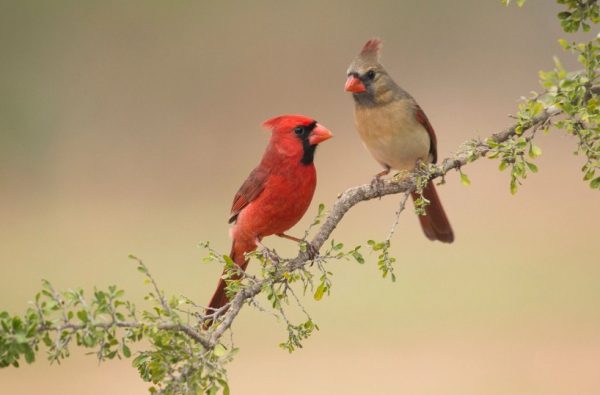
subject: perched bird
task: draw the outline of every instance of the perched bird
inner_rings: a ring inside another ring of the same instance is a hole
[[[437,163],[437,140],[433,129],[426,115],[410,94],[397,85],[379,61],[380,39],[371,39],[363,47],[361,51],[348,68],[345,90],[352,93],[355,104],[355,119],[356,127],[364,144],[373,157],[384,167],[384,171],[376,175],[376,180],[389,173],[391,169],[413,171],[419,161],[426,163]],[[438,197],[434,184],[430,181],[423,190],[423,197],[431,203],[425,208],[426,215],[418,217],[427,238],[448,243],[454,242],[454,234]],[[417,199],[419,195],[412,193],[413,199]]]
[[[273,131],[269,143],[258,166],[253,170],[237,192],[233,200],[229,222],[234,224],[230,232],[233,240],[230,257],[243,271],[249,263],[244,254],[255,250],[262,239],[267,236],[275,235],[299,242],[302,241],[284,233],[298,222],[306,212],[311,202],[316,186],[316,171],[313,161],[317,145],[333,136],[329,130],[312,119],[301,115],[283,115],[267,120],[262,126]],[[209,304],[208,313],[227,304],[228,300],[225,292],[226,282],[222,278]]]

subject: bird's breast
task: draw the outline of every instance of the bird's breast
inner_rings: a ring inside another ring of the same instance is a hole
[[[316,186],[316,173],[314,165],[295,165],[285,166],[270,175],[261,194],[242,211],[233,230],[234,234],[239,232],[248,233],[248,237],[262,237],[285,232],[296,224],[302,217],[310,205]]]
[[[356,105],[355,110],[355,121],[358,132],[364,144],[374,158],[382,165],[397,170],[413,170],[418,159],[429,162],[430,138],[425,128],[419,123],[414,115],[414,103],[408,99],[402,99],[383,105],[373,107]]]

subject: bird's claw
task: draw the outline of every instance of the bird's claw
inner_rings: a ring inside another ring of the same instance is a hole
[[[371,182],[371,188],[374,189],[378,197],[380,198],[383,196],[384,182],[381,177],[377,175],[378,176],[373,177],[372,181]]]
[[[303,242],[303,248],[306,253],[308,256],[309,260],[314,260],[319,254],[319,250],[309,242]]]

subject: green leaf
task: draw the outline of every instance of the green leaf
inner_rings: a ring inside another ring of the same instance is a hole
[[[468,186],[472,183],[471,182],[467,175],[461,171],[460,174],[461,183],[466,186]]]
[[[87,311],[83,310],[78,310],[76,314],[79,319],[83,322],[85,323],[88,322],[88,316]]]
[[[28,345],[26,345],[24,350],[23,352],[26,362],[29,364],[33,363],[35,360],[35,356],[34,352],[30,346]]]
[[[227,352],[226,348],[221,344],[220,343],[216,345],[213,352],[215,356],[220,357],[224,356]]]
[[[365,262],[365,260],[363,256],[358,250],[355,250],[351,252],[351,254],[356,261],[360,264],[364,264]]]
[[[530,147],[529,152],[529,156],[532,158],[536,158],[542,155],[542,151],[540,147],[536,146],[535,144],[531,144]]]
[[[123,344],[122,347],[123,355],[127,358],[129,358],[131,355],[131,351],[129,347],[127,345]]]
[[[515,195],[517,192],[518,187],[516,178],[513,177],[511,180],[510,185],[510,191],[512,195]]]
[[[530,171],[534,172],[532,173],[537,173],[538,171],[538,167],[534,164],[530,162],[525,162]]]
[[[325,209],[325,205],[322,203],[320,203],[318,207],[318,216],[321,216],[323,213]]]
[[[148,272],[146,268],[144,266],[138,265],[137,270],[140,272],[144,274],[148,274]]]
[[[590,183],[591,188],[597,189],[600,188],[600,177],[596,177],[598,178],[593,179]]]
[[[592,179],[593,178],[595,174],[595,170],[593,169],[589,169],[585,174],[583,179],[585,180],[583,181],[588,181]]]
[[[322,298],[326,290],[326,286],[324,282],[321,282],[318,287],[314,295],[314,299],[318,301],[320,301]]]
[[[223,395],[230,395],[230,388],[225,380],[219,380],[219,382],[222,386],[223,391]]]
[[[569,18],[571,16],[571,12],[566,11],[562,11],[564,12],[561,12],[557,15],[559,19],[564,19],[562,20]]]
[[[233,260],[227,255],[222,255],[223,260],[225,261],[226,265],[230,266],[234,266],[235,264]]]

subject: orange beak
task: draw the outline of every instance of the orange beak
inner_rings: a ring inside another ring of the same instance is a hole
[[[329,130],[322,125],[318,123],[317,123],[315,128],[312,131],[308,139],[309,143],[312,145],[316,145],[326,140],[330,139],[334,135]]]
[[[363,83],[359,78],[353,75],[349,75],[345,85],[345,91],[355,93],[362,93],[366,91],[365,85]]]

